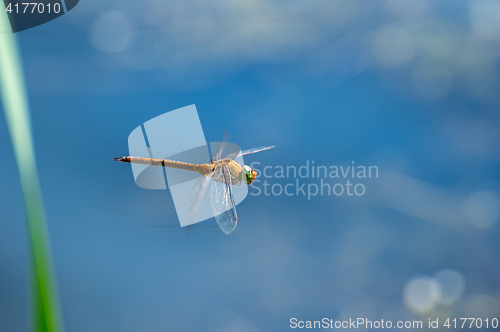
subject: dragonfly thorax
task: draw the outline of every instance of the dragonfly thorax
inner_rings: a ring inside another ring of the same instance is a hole
[[[216,171],[221,168],[224,168],[229,171],[230,181],[232,185],[237,185],[241,184],[242,180],[242,166],[233,160],[219,160],[212,163],[213,171],[213,177],[215,181],[221,182],[225,181],[223,173]]]
[[[240,185],[242,182],[248,185],[252,183],[255,179],[258,173],[249,166],[245,165],[243,166],[233,160],[222,160],[214,163],[212,166],[214,170],[218,169],[220,167],[226,167],[229,172],[231,183],[233,185]],[[223,182],[225,179],[218,179],[216,174],[215,177],[214,175],[215,181]]]

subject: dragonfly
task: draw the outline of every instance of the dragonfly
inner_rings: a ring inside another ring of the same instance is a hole
[[[118,157],[113,159],[121,162],[173,168],[197,172],[202,175],[195,183],[191,192],[188,205],[188,224],[192,224],[194,220],[210,181],[212,181],[210,192],[210,199],[211,207],[217,223],[222,231],[226,234],[231,234],[237,225],[238,219],[232,192],[232,186],[244,184],[249,185],[256,179],[257,173],[254,169],[247,165],[242,165],[234,160],[239,157],[267,150],[274,148],[274,146],[269,146],[254,148],[230,154],[222,158],[221,156],[228,139],[229,135],[226,130],[219,147],[209,163],[197,164],[165,159],[149,158],[129,156]]]

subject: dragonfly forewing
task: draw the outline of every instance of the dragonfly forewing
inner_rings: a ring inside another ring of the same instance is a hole
[[[256,153],[262,151],[268,150],[274,148],[274,146],[270,146],[266,147],[261,147],[244,150],[237,153],[233,153],[229,155],[226,156],[225,159],[234,159],[238,157],[250,154]]]
[[[223,136],[219,145],[216,152],[215,153],[212,157],[212,161],[220,160],[221,159],[223,150],[224,150],[230,136],[226,129],[225,131],[224,129]]]

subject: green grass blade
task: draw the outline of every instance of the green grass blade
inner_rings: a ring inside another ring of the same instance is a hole
[[[0,9],[0,95],[12,143],[19,174],[26,211],[31,250],[32,290],[33,330],[39,332],[57,332],[62,331],[60,308],[54,272],[51,259],[49,241],[39,184],[37,172],[30,120],[29,107],[23,80],[23,74],[15,37],[11,30],[6,12]]]

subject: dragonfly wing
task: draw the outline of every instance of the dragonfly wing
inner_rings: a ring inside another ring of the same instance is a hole
[[[229,155],[224,158],[226,159],[234,159],[238,157],[250,154],[256,153],[262,151],[268,150],[274,148],[274,146],[271,146],[267,147],[261,147],[245,150],[238,153],[234,153]]]
[[[210,174],[205,175],[196,182],[191,192],[189,201],[188,206],[188,211],[187,224],[189,225],[194,223],[198,211],[209,183],[211,178],[212,173],[208,173]]]
[[[214,215],[217,222],[222,231],[228,235],[234,231],[237,223],[237,214],[232,193],[231,180],[229,169],[224,165],[215,169],[214,179],[211,188],[211,204]]]
[[[222,139],[218,148],[214,155],[212,157],[212,161],[219,160],[221,159],[221,156],[224,149],[228,141],[230,135],[229,134],[227,131],[228,130],[224,130]]]

